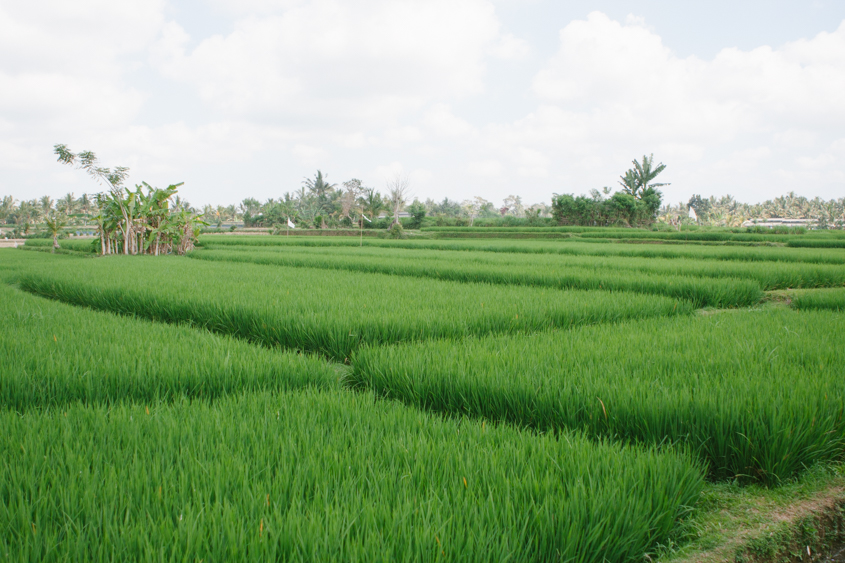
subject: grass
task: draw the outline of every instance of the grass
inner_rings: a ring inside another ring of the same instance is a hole
[[[0,285],[0,354],[4,359],[0,366],[0,407],[21,411],[33,408],[57,407],[80,401],[87,404],[112,404],[124,401],[172,401],[181,398],[210,399],[241,391],[276,390],[315,386],[324,388],[337,386],[337,370],[322,360],[292,353],[280,353],[249,345],[237,340],[183,327],[157,324],[79,308],[34,296],[4,285]]]
[[[845,406],[845,349],[845,325],[839,315],[829,312],[798,313],[785,308],[668,319],[651,319],[565,332],[362,349],[354,355],[352,382],[392,398],[435,411],[461,413],[538,428],[579,428],[593,435],[637,443],[682,442],[708,463],[710,478],[754,480],[773,485],[794,476],[815,463],[840,458],[845,446],[845,424],[842,419]]]
[[[42,253],[36,252],[24,252],[20,249],[5,248],[0,250],[0,283],[14,283],[23,271],[29,268],[36,267],[42,267],[46,264],[50,264],[54,268],[61,268],[66,261],[76,261],[80,259],[62,254],[46,256]]]
[[[103,259],[64,261],[60,270],[52,267],[51,256],[42,253],[43,263],[22,268],[18,280],[22,288],[33,293],[82,306],[173,323],[185,323],[263,344],[316,352],[342,362],[362,344],[383,344],[439,338],[461,338],[471,335],[526,332],[604,322],[612,322],[633,317],[690,313],[693,306],[688,302],[657,296],[597,291],[563,291],[538,288],[463,283],[304,268],[283,268],[241,263],[236,269],[229,262],[210,262],[177,257],[116,256]]]
[[[815,466],[800,477],[773,488],[756,485],[740,486],[735,483],[708,484],[703,492],[694,515],[683,523],[689,531],[686,542],[666,544],[656,555],[655,560],[676,563],[716,563],[726,561],[764,561],[789,560],[789,552],[796,548],[804,553],[811,544],[813,556],[825,552],[841,540],[841,529],[836,533],[835,525],[826,530],[816,522],[807,522],[808,517],[812,519],[830,518],[835,521],[836,505],[845,499],[845,472],[841,464]],[[803,537],[795,538],[796,532]]]
[[[790,240],[787,242],[787,246],[798,248],[832,248],[845,249],[845,240],[829,238],[814,238],[812,239]]]
[[[559,241],[511,240],[397,240],[364,239],[363,246],[396,248],[517,253],[639,257],[648,258],[689,258],[710,260],[802,262],[845,265],[845,253],[838,249],[803,249],[782,247],[706,246],[675,244],[670,245],[652,244],[626,244],[613,242],[609,239],[595,239],[603,242],[581,242],[577,237]],[[200,244],[268,246],[359,246],[360,242],[351,238],[341,237],[230,236],[222,235],[205,235],[200,237]]]
[[[65,239],[59,240],[60,249],[79,252],[90,253],[94,254],[98,252],[97,244],[97,240],[89,238],[85,239]],[[53,249],[53,243],[52,239],[27,239],[23,248]]]
[[[624,232],[629,232],[640,231],[640,229],[624,229],[601,227],[573,226],[533,227],[478,227],[435,226],[431,227],[422,227],[419,231],[426,232],[443,232],[490,233],[553,233],[557,232],[562,233]]]
[[[785,243],[803,235],[787,235],[746,233],[712,232],[703,231],[695,232],[676,232],[632,231],[622,230],[613,232],[590,232],[589,236],[593,238],[645,239],[658,240],[723,242],[727,241],[738,242],[778,242]]]
[[[780,553],[794,543],[802,550],[820,533],[808,519],[772,526],[786,514],[813,511],[843,483],[845,360],[844,288],[785,291],[781,288],[841,285],[844,254],[838,249],[719,247],[591,242],[389,240],[359,240],[206,236],[205,262],[174,257],[118,257],[95,259],[0,249],[0,282],[17,283],[51,301],[0,284],[0,460],[0,554],[11,560],[536,561],[722,561]],[[561,290],[510,284],[559,284],[569,279],[670,279],[681,275],[708,285],[738,277],[783,294],[797,311],[777,303],[740,311],[708,311],[691,317],[691,302],[629,292]],[[312,356],[266,349],[267,345],[315,351],[353,364],[343,368]],[[297,266],[261,266],[257,260]]]
[[[556,234],[568,233],[575,234],[595,239],[610,239],[631,240],[642,239],[693,242],[768,242],[785,243],[798,235],[791,235],[768,233],[735,233],[724,231],[671,232],[634,229],[571,227],[523,228],[478,228],[457,227],[453,228],[444,228],[426,229],[439,236],[461,238],[466,236],[470,237],[474,235],[496,235],[506,238],[516,235],[550,236]]]
[[[535,561],[618,562],[638,560],[670,536],[678,518],[685,517],[704,485],[700,468],[685,455],[592,442],[572,434],[539,436],[504,426],[441,419],[363,394],[334,391],[272,394],[259,393],[218,400],[107,407],[71,405],[62,410],[22,414],[0,410],[0,455],[5,462],[0,467],[0,551],[11,560],[62,561],[66,560],[363,561]]]
[[[797,292],[791,296],[791,306],[796,309],[803,310],[826,309],[841,312],[845,312],[845,288],[837,288],[839,289],[820,290]]]
[[[590,260],[556,260],[528,260],[512,255],[473,253],[455,253],[450,256],[443,256],[443,251],[420,255],[418,251],[398,255],[398,251],[393,249],[368,256],[351,248],[346,251],[327,254],[312,252],[273,252],[210,250],[196,252],[191,255],[202,260],[243,262],[282,266],[311,267],[429,278],[462,282],[482,282],[506,285],[523,285],[561,289],[624,291],[666,296],[690,301],[696,306],[730,307],[748,305],[758,302],[763,294],[759,284],[752,280],[729,279],[704,280],[698,277],[677,275],[661,275],[632,271],[620,271],[609,259],[606,266]]]
[[[805,287],[811,288],[845,286],[845,268],[835,265],[794,262],[747,262],[703,260],[680,258],[662,260],[634,257],[572,256],[551,254],[533,255],[513,253],[464,252],[371,247],[363,248],[335,247],[257,247],[207,244],[204,249],[194,253],[193,257],[206,258],[216,257],[234,260],[359,270],[401,274],[405,271],[418,275],[442,276],[443,271],[459,269],[451,279],[467,279],[512,280],[516,283],[558,286],[566,282],[566,273],[586,269],[595,272],[636,272],[646,274],[659,274],[663,280],[670,276],[687,276],[711,278],[735,278],[755,281],[765,290]],[[721,296],[715,286],[711,286],[717,302]],[[493,267],[494,276],[486,275],[489,267]],[[633,284],[633,277],[629,274],[626,278]],[[208,255],[207,250],[231,252],[213,252]]]

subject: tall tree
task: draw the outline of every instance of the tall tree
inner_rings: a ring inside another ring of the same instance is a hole
[[[344,191],[340,199],[341,209],[341,220],[349,217],[351,211],[356,204],[360,196],[364,193],[365,189],[362,185],[361,180],[354,178],[343,183]]]
[[[59,199],[56,206],[64,215],[68,216],[72,214],[75,208],[76,200],[73,193],[67,193],[64,197]]]
[[[624,192],[629,194],[639,199],[647,188],[655,188],[668,185],[668,183],[654,183],[653,181],[667,166],[660,162],[656,167],[653,162],[653,154],[649,156],[643,156],[642,163],[636,160],[632,161],[634,166],[633,168],[628,170],[620,179],[619,183],[622,187]]]
[[[398,173],[387,181],[388,201],[393,212],[394,219],[393,224],[399,224],[399,214],[403,211],[406,204],[411,195],[410,190],[410,179],[405,175]]]
[[[366,189],[361,199],[362,208],[364,213],[369,214],[372,219],[376,219],[381,211],[385,208],[385,204],[381,194],[373,188]]]
[[[75,167],[84,171],[100,183],[106,186],[111,195],[114,202],[118,204],[124,221],[123,229],[124,235],[124,253],[129,254],[130,238],[132,234],[132,222],[131,218],[132,212],[128,206],[133,203],[133,199],[124,200],[123,193],[123,184],[128,176],[129,168],[120,166],[113,169],[100,166],[98,159],[93,151],[84,151],[76,154],[69,150],[66,144],[56,144],[54,150],[59,162]]]
[[[59,213],[52,213],[45,218],[45,223],[49,232],[53,238],[53,246],[51,252],[55,253],[55,250],[60,248],[58,241],[59,234],[67,223],[67,219]]]
[[[318,205],[320,207],[321,213],[325,214],[330,211],[329,204],[331,201],[331,194],[336,189],[336,184],[330,184],[327,180],[327,175],[325,175],[318,169],[314,179],[306,178],[303,181],[303,186],[307,189],[309,194],[315,198]]]

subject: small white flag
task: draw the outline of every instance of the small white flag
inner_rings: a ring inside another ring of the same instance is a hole
[[[694,208],[690,206],[689,209],[689,217],[692,219],[697,221],[697,215]]]
[[[288,227],[291,228],[295,228],[295,224],[288,218],[287,223]]]
[[[362,214],[363,219],[367,221],[368,222],[372,222],[366,215]]]

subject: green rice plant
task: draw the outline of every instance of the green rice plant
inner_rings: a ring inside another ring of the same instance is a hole
[[[623,562],[641,559],[669,536],[697,499],[703,487],[702,469],[687,455],[592,442],[572,433],[542,435],[469,420],[446,420],[361,394],[337,391],[237,395],[210,403],[201,401],[114,407],[69,405],[66,409],[22,414],[0,410],[0,530],[0,548],[6,559],[49,561],[83,560],[182,561],[524,561]]]
[[[569,428],[633,443],[683,443],[707,462],[712,479],[744,479],[773,484],[792,477],[813,463],[842,458],[845,445],[845,347],[845,324],[836,312],[797,313],[786,308],[667,319],[654,319],[525,336],[491,337],[454,342],[432,342],[413,345],[361,348],[353,357],[351,383],[433,411],[469,414],[541,429]]]
[[[830,237],[832,238],[811,238],[790,240],[787,242],[787,246],[797,248],[830,248],[845,249],[845,239]]]
[[[653,258],[683,258],[738,261],[763,261],[802,262],[826,264],[845,264],[845,254],[836,249],[815,249],[779,247],[739,247],[687,245],[633,244],[614,243],[611,239],[593,239],[600,242],[581,242],[578,237],[559,241],[515,240],[395,240],[363,239],[363,246],[416,249],[495,252],[509,253],[618,256]],[[200,244],[272,247],[301,246],[309,247],[360,246],[361,242],[347,237],[296,237],[207,235],[200,237]]]
[[[616,270],[613,266],[602,268],[569,264],[537,264],[525,259],[513,266],[506,265],[500,254],[496,260],[484,260],[485,256],[454,255],[450,256],[430,256],[426,259],[413,253],[402,258],[387,255],[368,257],[352,252],[328,255],[315,253],[227,251],[209,250],[195,253],[191,257],[212,261],[256,263],[260,264],[335,269],[438,279],[472,283],[481,282],[508,285],[522,285],[564,289],[627,291],[667,296],[687,300],[698,306],[730,307],[748,305],[758,302],[763,294],[759,284],[755,281],[728,278],[715,280],[705,280],[697,277],[678,275],[651,275],[647,273]]]
[[[462,230],[448,231],[429,233],[426,234],[445,239],[482,239],[487,238],[511,240],[512,239],[568,239],[572,237],[572,233],[562,232],[541,232],[509,230],[507,231],[490,231],[485,229],[481,231],[474,231],[466,232]]]
[[[77,239],[63,239],[58,241],[61,249],[94,254],[97,254],[97,243],[98,239],[93,239],[89,238],[83,239],[75,238]],[[52,249],[53,245],[52,239],[27,239],[23,248],[45,248]]]
[[[8,248],[0,249],[0,283],[14,283],[22,271],[30,267],[38,267],[43,265],[48,262],[55,267],[60,267],[66,261],[76,261],[80,258],[59,254],[48,256],[44,256],[40,253],[32,252],[25,252],[20,249]]]
[[[640,231],[640,229],[622,229],[602,227],[568,226],[538,227],[452,227],[446,226],[440,227],[434,226],[432,227],[422,227],[419,231],[426,232],[463,232],[467,233],[476,232],[486,232],[513,233],[517,232],[532,233],[550,233],[554,232],[565,233],[615,232],[633,232]]]
[[[111,314],[83,309],[37,297],[0,284],[0,358],[0,407],[17,410],[58,406],[80,401],[90,404],[141,401],[173,400],[180,397],[211,398],[245,390],[298,388],[308,386],[337,386],[337,371],[321,359],[290,353],[274,352],[233,339],[183,327],[155,324],[142,320],[122,318]]]
[[[590,232],[589,237],[596,238],[643,239],[662,240],[691,241],[708,241],[717,242],[728,241],[751,242],[785,242],[793,240],[800,235],[759,234],[745,233],[715,232],[691,232],[618,231],[614,232]]]
[[[796,309],[802,310],[825,309],[842,312],[845,312],[845,289],[839,288],[837,289],[830,289],[796,292],[791,299],[791,306]]]
[[[526,332],[621,320],[632,317],[691,313],[691,303],[663,297],[599,291],[564,291],[540,288],[455,282],[305,268],[284,268],[194,260],[178,257],[115,256],[104,259],[66,261],[60,269],[51,267],[50,256],[45,254],[42,266],[31,265],[19,275],[19,284],[26,291],[78,305],[172,323],[185,323],[267,345],[317,352],[343,362],[360,344],[377,344],[440,338],[460,338],[470,335]]]
[[[568,281],[566,276],[559,278],[558,274],[586,269],[617,274],[621,271],[639,272],[664,276],[684,276],[747,279],[755,281],[765,290],[807,287],[833,287],[845,285],[845,268],[835,265],[788,262],[777,263],[700,260],[677,258],[670,260],[657,260],[634,257],[578,256],[552,254],[532,255],[517,253],[498,253],[392,249],[376,247],[258,247],[209,244],[191,257],[207,259],[224,259],[262,263],[372,271],[395,274],[422,275],[459,280],[470,278],[498,283],[500,279],[516,284],[561,286]],[[488,276],[487,266],[495,267],[493,276]],[[461,274],[447,274],[450,269],[460,269]],[[604,284],[608,289],[616,286]],[[716,287],[708,286],[714,292]]]

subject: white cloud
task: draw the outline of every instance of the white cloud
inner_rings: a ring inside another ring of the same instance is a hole
[[[283,10],[261,17],[249,16],[237,21],[233,32],[225,36],[214,36],[203,40],[192,50],[187,49],[188,35],[175,23],[168,24],[155,51],[154,64],[171,78],[192,84],[210,106],[239,116],[292,116],[349,121],[389,121],[432,100],[461,97],[482,92],[485,51],[497,44],[510,53],[519,51],[518,39],[501,35],[492,5],[482,0],[382,1],[351,1],[317,0],[306,3],[283,3]]]
[[[450,107],[446,104],[441,103],[435,105],[427,111],[423,118],[423,123],[435,133],[441,136],[451,137],[458,136],[464,136],[473,133],[473,127],[466,121],[454,115]]]
[[[530,44],[526,41],[515,36],[513,34],[507,33],[501,37],[499,41],[491,47],[490,52],[501,59],[510,60],[520,60],[525,58],[531,51]]]
[[[574,21],[560,31],[560,49],[534,78],[533,88],[541,103],[533,113],[509,125],[495,126],[489,146],[527,147],[554,160],[551,173],[574,184],[569,189],[585,191],[602,183],[601,177],[614,178],[610,171],[623,170],[633,156],[653,152],[671,165],[665,174],[680,179],[668,192],[710,191],[745,186],[753,197],[767,197],[774,184],[789,188],[778,181],[773,169],[793,166],[842,167],[841,161],[821,156],[801,157],[782,147],[810,148],[845,129],[845,23],[834,33],[824,33],[774,49],[765,46],[749,51],[725,49],[709,62],[695,57],[678,58],[641,19],[632,18],[624,25],[596,11],[582,21]],[[515,164],[519,173],[542,172],[544,165]],[[718,179],[718,168],[734,172],[734,176]],[[830,197],[834,186],[825,186]]]
[[[320,147],[316,147],[302,144],[296,144],[293,149],[293,154],[304,164],[312,166],[316,166],[325,161],[328,155],[325,150]]]
[[[164,182],[190,178],[191,201],[229,202],[233,186],[248,185],[257,197],[274,197],[295,187],[317,165],[338,181],[353,175],[378,188],[397,171],[408,171],[419,197],[463,199],[477,194],[493,201],[517,192],[527,201],[547,200],[551,192],[581,192],[613,184],[634,158],[651,153],[666,164],[667,198],[674,201],[692,193],[731,193],[749,201],[793,190],[841,198],[845,173],[845,27],[776,47],[728,48],[709,58],[677,56],[638,13],[618,22],[597,11],[563,26],[555,52],[540,52],[544,42],[515,37],[488,0],[215,0],[190,10],[191,20],[180,19],[181,0],[84,0],[71,4],[48,0],[35,3],[4,3],[0,14],[0,191],[35,190],[28,198],[50,190],[82,189],[86,179],[57,166],[50,150],[55,142],[97,151],[106,165],[131,165],[134,179]],[[198,25],[205,16],[220,18],[217,26]],[[525,9],[544,9],[528,2]]]
[[[503,167],[499,160],[488,160],[470,162],[467,166],[467,171],[472,175],[487,178],[492,178],[499,177],[503,171]]]

